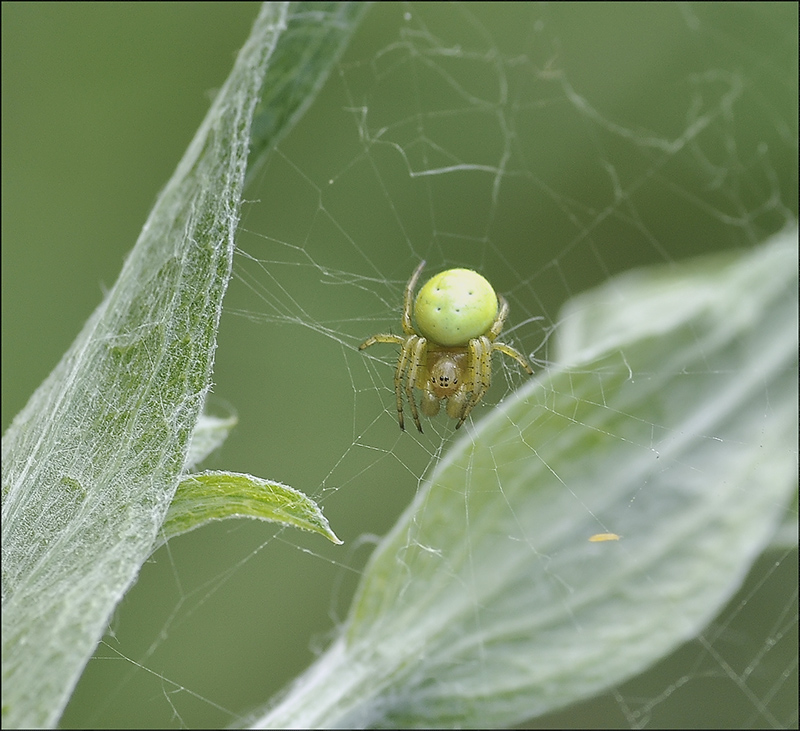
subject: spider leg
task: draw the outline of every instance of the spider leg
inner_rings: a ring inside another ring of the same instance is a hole
[[[503,343],[493,343],[491,346],[491,352],[498,351],[517,361],[528,374],[533,375],[533,370],[523,355],[513,348]]]
[[[423,259],[413,273],[406,286],[404,297],[404,304],[402,318],[402,327],[404,332],[409,335],[416,335],[412,321],[412,317],[414,302],[414,289],[418,279],[426,263]]]
[[[483,344],[479,338],[470,339],[469,346],[469,358],[468,365],[469,381],[465,386],[469,391],[469,397],[465,400],[462,413],[456,426],[456,430],[461,427],[469,415],[471,411],[478,402],[486,390],[481,388],[482,374],[480,373],[483,349]]]
[[[491,343],[485,335],[481,337],[470,340],[469,345],[469,361],[468,370],[470,374],[470,381],[469,388],[472,394],[465,402],[464,409],[456,426],[457,430],[465,421],[474,407],[479,402],[490,386],[491,380]]]
[[[358,346],[359,351],[378,343],[398,344],[403,345],[407,341],[405,337],[392,334],[379,334],[369,338]]]
[[[424,433],[420,421],[416,402],[413,391],[417,381],[420,366],[426,354],[426,339],[418,336],[412,336],[409,340],[409,345],[408,350],[411,351],[409,358],[410,359],[405,388],[407,397],[411,410],[414,421],[420,433]]]
[[[394,383],[396,399],[396,407],[398,414],[398,419],[401,430],[404,430],[404,423],[402,397],[402,389],[403,377],[409,366],[411,354],[410,338],[392,334],[379,334],[369,338],[359,346],[359,351],[378,343],[397,344],[401,346],[401,350],[398,360],[394,377]]]
[[[490,329],[486,334],[486,337],[493,342],[502,330],[509,311],[509,306],[507,301],[502,295],[497,294],[499,306],[497,315]]]
[[[509,306],[506,299],[501,295],[498,294],[499,309],[496,318],[486,336],[491,343],[489,355],[495,351],[501,352],[517,361],[531,376],[533,372],[524,356],[509,345],[502,343],[493,343],[502,330],[509,311]]]
[[[399,356],[394,378],[394,384],[396,399],[396,406],[400,428],[404,431],[403,401],[402,397],[403,383],[404,376],[407,377],[410,361],[412,357],[412,346],[411,339],[405,339]]]

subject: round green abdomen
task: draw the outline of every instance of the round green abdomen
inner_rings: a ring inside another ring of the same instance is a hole
[[[426,338],[436,344],[448,347],[464,346],[473,338],[483,335],[489,330],[497,315],[498,305],[497,295],[487,280],[475,271],[464,269],[451,269],[435,275],[422,287],[417,296],[414,313],[419,332]]]

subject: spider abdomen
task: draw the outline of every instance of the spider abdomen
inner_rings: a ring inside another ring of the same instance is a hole
[[[464,269],[451,269],[435,275],[422,287],[417,297],[414,312],[419,332],[429,340],[446,347],[466,346],[470,339],[483,335],[491,326],[498,313],[498,299],[494,290],[486,279],[475,271]]]

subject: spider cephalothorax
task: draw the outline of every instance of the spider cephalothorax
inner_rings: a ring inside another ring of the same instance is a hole
[[[420,408],[425,415],[433,416],[438,413],[442,400],[446,400],[446,411],[449,417],[458,420],[456,428],[460,427],[488,389],[491,382],[492,353],[498,351],[514,359],[531,375],[532,370],[523,355],[513,348],[495,340],[502,330],[508,311],[508,305],[502,295],[497,295],[487,280],[475,271],[464,269],[450,269],[432,277],[422,288],[414,302],[414,288],[424,265],[424,260],[413,273],[405,289],[402,323],[404,335],[380,334],[371,337],[359,346],[361,350],[377,343],[393,343],[401,346],[394,379],[399,425],[404,430],[403,404],[402,395],[404,389],[417,429],[422,432],[413,388],[421,390]]]

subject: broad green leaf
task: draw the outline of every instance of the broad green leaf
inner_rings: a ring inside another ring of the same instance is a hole
[[[800,510],[798,506],[798,494],[796,490],[792,503],[788,507],[778,528],[772,538],[769,546],[769,550],[783,552],[793,548],[796,549],[798,545],[798,515],[800,515]]]
[[[251,145],[262,155],[292,125],[328,74],[364,9],[346,4],[268,3],[263,7],[231,73],[174,174],[159,197],[116,283],[60,362],[10,426],[2,441],[2,545],[3,549],[2,702],[4,727],[49,727],[56,724],[84,666],[104,632],[116,606],[152,550],[186,465],[208,451],[208,443],[186,456],[210,384],[222,300],[230,275],[244,177]],[[304,38],[313,39],[314,54],[303,56]],[[258,132],[251,139],[251,125],[258,106]]]
[[[251,475],[219,471],[208,471],[184,477],[181,481],[167,513],[158,545],[165,543],[176,536],[193,530],[211,521],[229,518],[244,517],[275,522],[309,531],[317,532],[336,544],[342,543],[330,528],[329,524],[316,503],[301,492],[280,483],[261,479]]]
[[[501,727],[520,722],[600,692],[640,672],[704,629],[740,585],[752,562],[769,543],[796,488],[797,427],[797,232],[750,252],[628,273],[569,303],[559,321],[560,361],[511,397],[454,445],[370,560],[341,635],[269,714],[254,723],[266,727]],[[598,533],[616,533],[620,540],[591,542]]]

